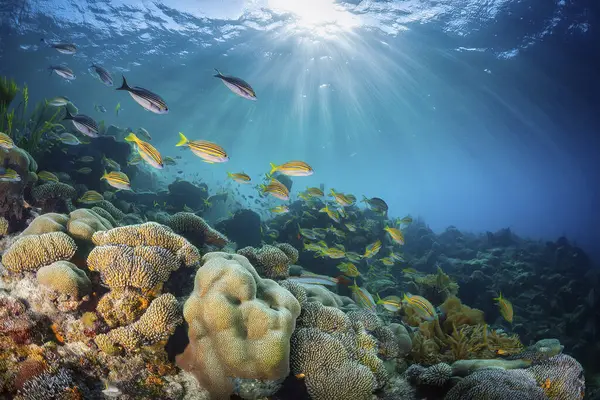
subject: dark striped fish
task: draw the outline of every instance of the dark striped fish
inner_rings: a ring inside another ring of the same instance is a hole
[[[215,71],[218,73],[214,77],[220,78],[223,83],[234,93],[244,98],[251,100],[257,100],[256,94],[252,88],[248,83],[241,79],[236,77],[230,76],[226,76],[222,74],[215,67]]]
[[[135,101],[139,104],[145,109],[149,111],[153,112],[157,114],[167,114],[169,110],[168,109],[167,105],[161,97],[154,93],[146,89],[137,86],[133,87],[129,86],[124,76],[122,76],[123,82],[121,87],[115,90],[124,90],[128,92]]]
[[[59,52],[63,54],[67,54],[71,55],[77,52],[77,45],[70,43],[51,43],[47,42],[43,37],[40,41],[55,49]]]
[[[125,139],[126,141],[135,143],[137,146],[138,152],[143,159],[155,168],[160,169],[164,168],[164,164],[161,156],[157,149],[147,142],[143,141],[136,136],[132,131]]]
[[[95,64],[94,64],[89,67],[94,70],[98,77],[105,85],[109,86],[113,86],[113,80],[111,74],[103,67],[99,65]]]
[[[370,199],[364,196],[362,202],[366,203],[373,211],[377,212],[384,213],[388,211],[388,205],[383,199],[375,197],[371,198]]]
[[[186,138],[184,134],[180,132],[180,140],[175,146],[185,146],[189,147],[194,154],[203,159],[204,162],[211,163],[216,163],[225,162],[229,160],[229,158],[223,148],[216,144],[211,142],[201,140],[195,141],[190,141]]]
[[[55,73],[59,76],[67,80],[73,80],[76,78],[74,72],[69,68],[65,66],[61,65],[53,65],[48,68],[50,71]]]
[[[98,137],[99,128],[95,120],[88,116],[82,114],[72,115],[67,108],[66,111],[66,115],[63,120],[71,120],[78,131],[87,136],[94,138]]]

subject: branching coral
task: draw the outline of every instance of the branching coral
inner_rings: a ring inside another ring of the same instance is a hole
[[[276,380],[287,376],[289,369],[289,342],[300,308],[298,301],[286,290],[273,281],[261,278],[247,259],[237,254],[217,253],[207,253],[203,258],[203,265],[196,274],[194,290],[184,305],[184,317],[189,326],[190,344],[177,362],[181,367],[194,373],[215,398],[228,398],[233,389],[229,377],[253,379]]]
[[[47,234],[24,236],[17,240],[2,256],[2,262],[8,270],[13,272],[30,271],[37,271],[40,267],[51,264],[56,261],[67,260],[71,259],[75,253],[77,249],[75,242],[69,236],[62,232],[52,232]]]
[[[438,266],[436,274],[430,274],[423,277],[416,276],[415,279],[420,295],[426,298],[434,304],[438,304],[444,301],[449,297],[457,294],[459,288],[457,283],[451,278]]]

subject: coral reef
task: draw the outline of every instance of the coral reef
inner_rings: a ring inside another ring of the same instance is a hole
[[[179,212],[169,217],[165,224],[175,231],[177,233],[181,234],[193,243],[199,246],[206,244],[212,245],[222,249],[229,241],[224,235],[209,226],[209,224],[200,217],[192,213],[186,212]]]
[[[249,259],[251,263],[255,266],[260,274],[271,279],[284,279],[289,276],[288,271],[289,265],[294,263],[294,257],[297,262],[297,251],[294,252],[295,249],[289,245],[286,245],[289,247],[284,247],[285,251],[278,247],[269,245],[265,245],[258,249],[250,247],[243,248],[237,251],[237,253]]]
[[[91,282],[85,273],[75,265],[67,261],[58,261],[49,265],[41,267],[36,274],[38,282],[43,285],[57,292],[78,300],[91,292]]]
[[[51,264],[57,261],[70,260],[75,254],[77,247],[73,239],[64,233],[60,232],[52,232],[39,235],[33,235],[25,236],[17,240],[2,256],[2,262],[7,269],[13,272],[30,271],[36,272],[40,267]]]
[[[295,320],[300,311],[299,303],[289,292],[271,280],[261,278],[247,259],[241,256],[218,252],[205,254],[203,264],[196,274],[194,289],[184,306],[184,317],[189,327],[190,344],[178,359],[178,365],[193,373],[215,398],[227,398],[234,390],[232,383],[227,377],[250,379],[275,380],[285,377],[289,371],[289,339],[295,327]]]

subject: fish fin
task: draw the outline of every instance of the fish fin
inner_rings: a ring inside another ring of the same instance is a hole
[[[345,276],[346,275],[341,274],[335,278],[338,284],[346,285],[347,287],[351,283],[350,279]],[[354,280],[354,285],[356,285],[356,283]]]
[[[70,112],[66,106],[65,107],[66,114],[65,117],[64,116],[63,120],[71,120],[73,119],[73,115]]]
[[[276,164],[270,163],[271,169],[269,173],[269,175],[273,175],[277,170],[278,166],[274,165]]]
[[[125,141],[132,142],[137,142],[138,139],[136,135],[132,132],[130,132],[124,139]]]
[[[180,137],[180,141],[175,145],[178,146],[182,146],[186,145],[189,141],[186,137],[182,132],[179,132]]]
[[[122,80],[123,80],[121,87],[115,89],[118,90],[124,90],[129,91],[131,89],[127,83],[126,79],[123,74],[122,76]]]
[[[222,75],[221,72],[216,68],[214,68],[217,73],[217,75],[213,75],[214,77],[218,77],[219,78],[223,77],[223,73]]]

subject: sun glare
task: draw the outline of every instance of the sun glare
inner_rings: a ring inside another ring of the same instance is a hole
[[[333,0],[268,0],[268,5],[271,10],[277,13],[289,13],[295,18],[295,27],[304,30],[309,30],[318,35],[329,34],[341,31],[347,31],[359,25],[360,25],[358,18]]]

